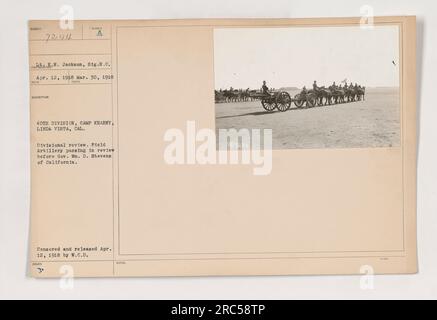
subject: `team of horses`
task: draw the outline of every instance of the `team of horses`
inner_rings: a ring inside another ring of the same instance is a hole
[[[346,87],[334,87],[332,86],[328,88],[324,87],[320,87],[315,89],[308,90],[306,94],[313,94],[316,96],[318,105],[329,105],[334,104],[351,102],[365,100],[365,87],[359,86],[352,86]],[[301,95],[306,92],[300,92]]]
[[[231,89],[219,90],[215,90],[215,102],[218,103],[244,102],[248,101],[252,101],[256,100],[253,96],[258,92],[260,91],[256,90],[246,89],[235,89],[229,88]]]

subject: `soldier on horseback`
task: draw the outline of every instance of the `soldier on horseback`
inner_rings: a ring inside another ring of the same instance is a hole
[[[269,89],[266,84],[266,81],[263,81],[263,84],[261,90],[263,94],[267,94],[270,95],[269,90]]]

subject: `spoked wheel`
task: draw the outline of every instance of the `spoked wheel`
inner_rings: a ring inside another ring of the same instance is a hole
[[[312,94],[311,94],[307,96],[307,106],[310,107],[315,107],[317,104],[317,100],[318,100],[316,96]]]
[[[276,100],[276,104],[279,111],[283,112],[288,111],[291,105],[291,98],[288,92],[280,92],[277,97]]]
[[[302,108],[304,104],[305,100],[303,99],[302,98],[300,94],[297,94],[294,98],[294,103],[297,108]]]
[[[277,107],[276,103],[271,100],[262,100],[261,102],[263,107],[266,111],[271,112]]]

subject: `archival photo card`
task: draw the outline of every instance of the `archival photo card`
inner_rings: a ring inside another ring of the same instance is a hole
[[[416,222],[416,17],[375,17],[373,25],[362,26],[359,18],[156,20],[105,20],[75,21],[73,30],[63,30],[57,21],[29,21],[29,55],[31,179],[31,235],[29,243],[29,272],[35,278],[98,277],[212,276],[383,274],[417,273]]]

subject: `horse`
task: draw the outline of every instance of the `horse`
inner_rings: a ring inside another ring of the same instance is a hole
[[[359,87],[357,90],[357,97],[358,101],[361,101],[361,98],[364,102],[365,98],[365,95],[366,87]]]

